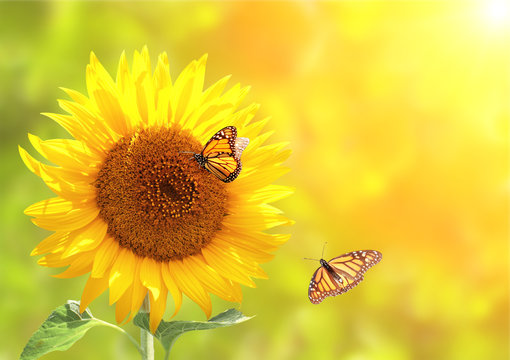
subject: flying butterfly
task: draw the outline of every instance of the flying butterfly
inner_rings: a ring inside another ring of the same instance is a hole
[[[371,267],[379,262],[382,258],[382,254],[374,250],[361,250],[344,254],[334,258],[327,262],[322,258],[319,260],[321,265],[314,273],[310,282],[308,293],[308,297],[313,304],[320,304],[326,297],[339,295],[351,289],[360,283],[364,278],[364,273]]]
[[[203,167],[224,182],[231,182],[237,178],[242,168],[240,157],[243,151],[249,143],[249,138],[237,137],[237,129],[233,126],[228,126],[218,131],[215,135],[214,134],[206,144],[200,153],[195,153],[194,157],[197,161],[199,165]]]

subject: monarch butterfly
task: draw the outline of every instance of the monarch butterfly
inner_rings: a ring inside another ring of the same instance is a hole
[[[379,262],[382,258],[382,254],[374,250],[361,250],[344,254],[334,258],[327,262],[322,258],[319,260],[321,265],[314,273],[310,282],[308,293],[310,301],[314,304],[318,304],[323,301],[326,297],[339,295],[351,289],[360,283],[364,279],[363,274],[371,267]]]
[[[225,182],[231,182],[236,179],[242,169],[242,165],[240,159],[242,153],[249,143],[249,138],[237,137],[237,129],[233,126],[228,126],[218,131],[215,135],[214,134],[206,144],[200,153],[194,154],[194,158],[197,160],[198,164],[206,169],[221,180]]]

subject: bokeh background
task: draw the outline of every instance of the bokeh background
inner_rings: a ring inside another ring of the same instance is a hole
[[[57,305],[80,296],[86,278],[63,280],[50,277],[58,270],[39,267],[29,253],[47,234],[22,214],[25,207],[51,195],[40,180],[24,167],[17,152],[18,143],[29,149],[27,131],[46,139],[66,136],[63,130],[39,112],[60,112],[55,99],[65,97],[59,86],[85,91],[85,69],[91,49],[112,74],[123,49],[130,56],[147,44],[154,64],[158,54],[167,50],[174,77],[191,61],[208,52],[207,84],[211,84],[226,74],[233,74],[231,84],[253,85],[245,104],[255,101],[263,104],[258,117],[272,116],[273,141],[289,141],[293,153],[287,164],[293,170],[279,182],[295,187],[295,195],[277,203],[296,224],[281,231],[293,233],[291,240],[278,251],[274,260],[263,266],[270,279],[257,281],[257,289],[245,289],[241,311],[257,317],[236,327],[184,334],[173,348],[172,359],[464,359],[509,359],[509,183],[510,9],[505,1],[492,0],[473,2],[422,1],[282,2],[128,2],[4,2],[0,3],[0,187],[1,191],[0,224],[0,360],[17,358],[31,334]],[[325,259],[356,249],[377,249],[384,254],[383,261],[367,273],[365,281],[348,293],[312,306],[307,299],[308,282],[318,264],[302,257],[319,257],[326,240]],[[43,359],[138,359],[136,351],[119,333],[107,328],[94,328],[67,352],[50,354]],[[92,303],[91,310],[97,317],[114,322],[114,311],[105,294]],[[197,305],[187,300],[177,320],[204,320],[204,315]],[[213,297],[213,314],[233,306]],[[130,323],[124,327],[137,338],[138,330]],[[163,355],[157,343],[156,355]]]

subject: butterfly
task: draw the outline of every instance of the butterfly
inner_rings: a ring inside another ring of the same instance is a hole
[[[228,126],[218,131],[215,135],[214,134],[206,144],[200,153],[194,154],[194,158],[197,160],[198,164],[206,169],[221,180],[225,182],[231,182],[237,178],[242,168],[240,157],[243,151],[249,143],[249,138],[237,137],[237,129],[233,126]]]
[[[382,258],[382,254],[374,250],[361,250],[344,254],[334,258],[327,262],[322,258],[319,260],[321,265],[315,272],[311,279],[308,291],[308,297],[313,304],[318,304],[323,301],[326,297],[339,295],[351,289],[357,285],[364,279],[363,274],[371,267],[379,262]]]

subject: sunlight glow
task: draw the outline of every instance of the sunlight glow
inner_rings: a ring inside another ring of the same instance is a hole
[[[509,5],[508,1],[504,0],[494,0],[484,3],[485,13],[486,18],[490,25],[495,26],[499,26],[510,21],[510,14]]]

